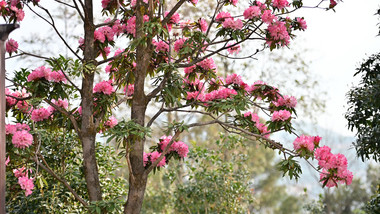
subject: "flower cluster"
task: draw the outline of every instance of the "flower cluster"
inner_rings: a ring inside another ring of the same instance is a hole
[[[24,171],[25,169],[25,167],[21,167],[23,168],[15,169],[14,168],[13,172],[16,178],[18,178],[18,182],[21,188],[21,189],[25,190],[25,196],[30,196],[28,195],[32,194],[32,190],[34,189],[33,178],[29,178],[28,173],[28,171]]]
[[[115,90],[113,86],[112,85],[112,81],[111,80],[107,81],[103,81],[96,84],[93,90],[93,93],[102,93],[107,95],[111,95],[111,94],[116,91]]]
[[[51,69],[43,66],[41,66],[32,71],[32,73],[28,75],[28,80],[29,82],[37,80],[44,79],[48,81],[60,83],[58,82],[66,82],[66,78],[62,71],[51,71]]]
[[[9,39],[6,43],[6,52],[8,52],[10,54],[17,52],[18,46],[18,45],[17,41],[13,40],[14,39]]]
[[[291,113],[289,111],[285,110],[281,110],[279,111],[275,111],[273,112],[271,120],[274,122],[275,121],[286,121],[291,117]]]
[[[265,124],[261,123],[260,124],[260,120],[257,114],[255,113],[250,112],[246,112],[245,114],[244,112],[244,117],[250,117],[252,122],[254,122],[256,127],[260,133],[261,134],[265,137],[267,138],[269,137],[269,133],[268,128]]]
[[[294,149],[298,152],[299,152],[306,149],[307,151],[312,152],[314,151],[314,148],[318,146],[321,139],[319,136],[309,136],[301,135],[301,136],[296,138],[293,143]]]
[[[288,108],[295,108],[297,104],[297,100],[296,98],[292,96],[284,95],[285,96],[281,96],[277,99],[278,100],[273,102],[273,103],[276,107],[283,106],[287,107]]]
[[[163,158],[157,165],[157,167],[161,167],[165,166],[168,162],[171,156],[175,155],[179,158],[185,158],[187,155],[189,151],[188,147],[184,142],[178,141],[174,141],[171,145],[168,152],[166,154]],[[150,153],[144,153],[143,160],[144,158],[144,165],[145,167],[150,165],[158,159],[162,154],[165,149],[172,140],[172,136],[161,136],[159,144],[158,142],[157,150],[159,151],[154,151]]]
[[[117,119],[113,116],[112,116],[110,117],[109,117],[107,121],[104,123],[105,127],[110,128],[112,128],[118,124],[118,123]]]
[[[58,100],[52,99],[51,102],[57,106],[67,110],[68,108],[68,101],[67,99],[63,99],[63,100],[59,98]],[[47,110],[52,113],[56,110],[55,107],[51,106],[49,106]]]
[[[33,136],[29,133],[30,129],[30,127],[26,124],[22,124],[18,123],[14,125],[10,124],[7,124],[6,127],[6,134],[9,135],[13,135],[12,138],[12,143],[16,148],[20,148],[23,149],[29,147],[33,142]]]
[[[347,168],[347,161],[346,157],[342,154],[338,153],[339,154],[332,154],[331,149],[327,146],[322,146],[324,147],[317,148],[314,153],[315,157],[318,160],[319,168],[323,170],[320,174],[320,180],[324,185],[328,187],[332,187],[337,186],[338,182],[342,184],[350,185],[352,183],[353,175]]]
[[[42,108],[38,108],[40,109],[35,109],[32,111],[31,120],[35,121],[36,122],[42,121],[49,118],[52,114],[53,113],[50,109]]]

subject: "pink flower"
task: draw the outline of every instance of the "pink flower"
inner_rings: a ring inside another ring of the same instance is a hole
[[[198,67],[199,66],[205,70],[212,70],[216,71],[216,65],[213,59],[211,58],[207,58],[202,61],[197,63]]]
[[[187,38],[181,38],[177,40],[176,40],[174,44],[174,49],[178,54],[183,47],[184,47],[184,43],[186,42]]]
[[[27,173],[28,172],[23,170],[25,170],[25,166],[22,167],[17,169],[13,169],[13,173],[16,178],[18,178],[26,175]]]
[[[238,1],[239,0],[229,0],[229,2],[235,6],[236,6],[236,5]]]
[[[9,96],[6,96],[6,105],[8,106],[12,106],[16,104],[17,100]],[[5,95],[9,95],[14,96],[12,95],[13,93],[7,88],[5,88]]]
[[[273,41],[282,45],[288,45],[290,42],[290,37],[288,33],[287,28],[285,25],[285,22],[279,21],[269,24],[268,29],[267,29],[270,34],[270,37],[271,38],[267,39],[267,43],[271,43]]]
[[[229,53],[230,54],[238,54],[240,52],[241,48],[239,44],[235,45],[237,43],[228,43],[227,46],[233,46],[227,49],[227,50]]]
[[[232,18],[231,14],[228,12],[221,12],[216,16],[215,20],[216,22],[221,23],[225,21],[227,19]]]
[[[200,18],[199,20],[199,24],[200,26],[201,32],[205,32],[204,33],[206,32],[208,28],[208,24],[204,19]]]
[[[136,16],[132,16],[129,20],[128,18],[126,29],[127,32],[133,35],[134,38],[136,35]],[[149,21],[149,16],[145,15],[144,14],[143,21],[145,22]]]
[[[160,41],[153,44],[156,46],[156,51],[159,52],[167,53],[169,50],[169,45],[164,41]]]
[[[133,96],[134,92],[134,84],[131,84],[125,87],[125,91],[123,92],[125,92],[127,96]]]
[[[330,3],[329,8],[334,8],[337,4],[338,3],[334,0],[330,0]]]
[[[225,80],[226,85],[233,84],[239,85],[239,86],[243,84],[244,84],[244,83],[241,76],[234,73],[235,74],[228,75]]]
[[[118,123],[117,119],[113,116],[109,117],[109,119],[105,122],[105,126],[109,128],[112,128],[118,124]]]
[[[287,0],[273,0],[272,3],[273,7],[280,9],[282,9],[289,6],[289,4]]]
[[[60,83],[58,82],[65,82],[67,81],[65,76],[63,72],[60,70],[58,71],[54,71],[50,72],[48,76],[46,77],[48,81]]]
[[[244,112],[244,117],[249,117],[250,116],[252,121],[256,123],[259,123],[260,121],[258,115],[255,113],[250,112],[246,112],[245,114]]]
[[[17,52],[18,46],[18,45],[17,41],[13,40],[14,39],[9,39],[6,43],[6,51],[10,54],[15,53],[13,52]]]
[[[5,162],[5,166],[9,166],[8,165],[10,161],[10,157],[8,156]]]
[[[183,142],[179,141],[172,143],[171,149],[172,149],[177,152],[178,155],[182,158],[186,157],[189,151],[188,146]]]
[[[266,129],[268,129],[267,125],[266,127],[265,124],[260,123],[256,123],[256,126],[257,128],[260,132],[265,138],[269,138],[270,135],[269,134],[270,132]]]
[[[20,131],[16,131],[13,136],[12,138],[12,142],[15,147],[23,149],[29,147],[33,142],[33,137],[28,131],[24,130]]]
[[[178,13],[174,13],[170,18],[168,22],[168,24],[178,24],[180,21],[180,15]],[[165,18],[169,13],[169,11],[166,11],[164,14]]]
[[[43,108],[39,108],[41,109],[37,109],[33,110],[32,114],[31,119],[36,122],[44,120],[48,118],[49,118],[49,116],[53,113],[47,109]]]
[[[293,143],[294,148],[297,152],[298,151],[302,149],[306,149],[311,152],[314,150],[314,137],[302,135],[301,136],[296,138]]]
[[[108,4],[112,1],[110,0],[103,0],[101,1],[102,5],[103,10],[104,9],[108,7]]]
[[[102,93],[107,95],[111,95],[111,94],[116,91],[115,90],[112,85],[112,81],[108,80],[110,81],[103,81],[95,85],[94,90],[93,88],[93,93]]]
[[[171,140],[172,138],[172,136],[164,136],[166,135],[162,136],[159,140],[160,141],[159,144],[161,150],[164,151],[167,146]],[[171,148],[168,150],[171,151]]]
[[[153,152],[149,154],[151,155],[148,154],[150,158],[150,160],[152,163],[156,161],[161,155],[162,154],[156,151]],[[164,157],[157,165],[157,167],[161,167],[165,166],[166,162],[166,157]]]
[[[32,190],[34,189],[33,179],[31,179],[26,176],[23,176],[18,178],[18,182],[21,187],[21,189],[25,190],[25,196],[29,196],[28,195],[32,194]]]
[[[289,111],[285,110],[281,110],[279,111],[274,111],[271,119],[273,122],[276,121],[284,121],[288,120],[291,116],[291,113]]]
[[[270,10],[265,10],[262,15],[261,18],[262,19],[264,23],[269,24],[273,22],[273,21],[277,19],[275,15],[271,13],[273,12]]]
[[[259,6],[251,6],[245,10],[243,14],[245,19],[251,19],[255,17],[259,17],[261,15],[261,11]]]
[[[196,66],[194,64],[193,66],[187,67],[184,69],[185,74],[189,74],[195,71]]]
[[[229,28],[235,30],[241,30],[243,26],[243,24],[241,20],[239,19],[235,20],[232,18],[227,18],[223,23],[223,27],[225,28]]]
[[[198,3],[198,0],[190,0],[188,1],[195,5]]]
[[[68,108],[68,101],[67,99],[63,99],[63,100],[59,98],[58,100],[52,99],[52,103],[59,107],[60,107],[67,110]],[[49,106],[48,111],[50,112],[54,112],[56,110],[53,106]]]
[[[46,67],[42,66],[40,67],[39,67],[34,70],[33,70],[31,74],[29,74],[28,79],[29,82],[32,81],[44,78],[47,80],[51,77],[50,76],[51,70],[48,68],[44,68]]]
[[[272,103],[277,107],[282,106],[286,106],[288,108],[295,108],[297,104],[297,101],[295,97],[286,95],[282,97],[280,95],[280,97],[277,101],[277,102]]]
[[[301,18],[297,17],[296,20],[298,23],[301,30],[306,30],[307,29],[307,25],[305,20],[303,19],[305,18]]]
[[[105,35],[98,29],[99,30],[94,31],[94,39],[100,41],[102,43],[104,43],[106,38],[105,39]]]

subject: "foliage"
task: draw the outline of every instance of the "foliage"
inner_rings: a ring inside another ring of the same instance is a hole
[[[358,155],[363,159],[373,159],[376,161],[380,161],[380,82],[380,53],[371,56],[362,63],[355,74],[355,75],[361,75],[361,79],[360,84],[349,91],[347,95],[349,108],[345,116],[348,121],[348,127],[352,130],[357,129],[357,139],[355,145]]]

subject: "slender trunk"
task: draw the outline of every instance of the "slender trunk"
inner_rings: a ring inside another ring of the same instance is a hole
[[[83,70],[83,77],[81,93],[82,99],[82,121],[80,133],[80,138],[83,150],[83,163],[86,183],[90,201],[97,201],[102,200],[102,196],[97,165],[95,151],[96,128],[94,123],[93,112],[93,87],[95,70]],[[94,32],[95,28],[93,22],[93,9],[92,0],[85,0],[85,14],[84,29],[85,33],[84,52],[84,64],[89,65],[93,64],[94,66],[84,66],[88,68],[95,69],[95,55],[96,50],[94,46]]]
[[[129,177],[129,187],[128,198],[124,208],[124,213],[133,214],[137,214],[141,212],[142,205],[147,182],[148,175],[146,173],[143,164],[143,154],[145,139],[143,139],[132,143],[129,153],[129,157],[132,171]],[[142,126],[145,126],[145,115],[148,102],[144,90],[144,86],[147,70],[151,60],[153,47],[151,43],[151,39],[148,39],[146,46],[142,45],[137,46],[136,51],[136,62],[135,81],[134,86],[135,88],[132,102],[131,113],[131,119],[136,123]],[[136,10],[136,39],[145,37],[145,33],[141,31],[143,24],[143,17],[145,9],[141,8],[140,1],[137,1]]]

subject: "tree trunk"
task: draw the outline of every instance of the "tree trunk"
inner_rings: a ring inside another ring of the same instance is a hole
[[[83,164],[87,188],[90,201],[97,201],[102,200],[102,194],[100,184],[97,164],[95,150],[96,128],[94,123],[93,112],[93,89],[95,69],[95,60],[96,50],[94,46],[94,32],[95,28],[93,22],[93,9],[92,0],[85,0],[85,10],[84,32],[85,32],[84,39],[84,60],[85,68],[83,72],[83,77],[81,93],[82,99],[82,122],[79,134],[83,150]]]
[[[124,213],[133,214],[137,214],[141,212],[148,176],[145,171],[143,163],[143,154],[145,139],[142,139],[135,142],[131,145],[131,149],[128,156],[131,164],[131,171],[129,177],[129,187],[128,198],[124,208]],[[144,85],[148,67],[150,63],[153,49],[151,39],[147,38],[147,44],[141,44],[136,47],[136,64],[134,88],[135,88],[133,96],[131,111],[131,119],[136,123],[142,126],[145,126],[145,115],[148,102],[144,90]],[[146,8],[141,8],[140,1],[137,1],[136,10],[136,40],[146,36],[144,32],[142,32],[144,13],[141,11],[146,11]]]

